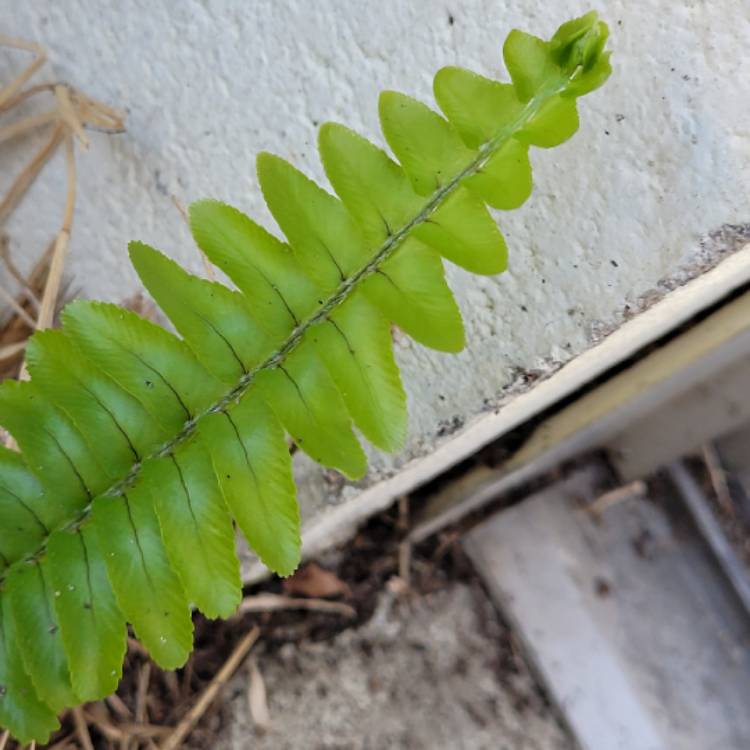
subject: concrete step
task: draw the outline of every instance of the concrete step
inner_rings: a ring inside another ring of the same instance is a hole
[[[466,536],[464,545],[501,611],[515,626],[541,676],[584,750],[746,750],[750,745],[750,712],[746,709],[750,689],[750,620],[669,484],[655,497],[634,497],[609,508],[599,520],[582,508],[599,494],[604,470],[594,464],[482,523]]]

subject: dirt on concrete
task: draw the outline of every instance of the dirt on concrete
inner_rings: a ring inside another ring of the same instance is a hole
[[[265,685],[271,724],[267,731],[260,730],[250,711],[250,667],[237,674],[225,693],[224,716],[212,746],[217,750],[384,750],[394,748],[419,750],[573,750],[574,745],[540,691],[505,626],[478,585],[453,581],[448,587],[405,601],[386,588],[380,595],[372,618],[362,626],[344,631],[327,641],[287,643],[277,650],[265,653],[261,642],[256,661]]]
[[[307,564],[288,580],[271,579],[246,590],[241,612],[225,621],[211,621],[195,612],[195,650],[185,666],[173,673],[158,669],[139,642],[130,638],[124,673],[116,695],[83,708],[83,731],[69,712],[48,747],[93,747],[97,750],[152,750],[180,736],[178,747],[205,750],[574,750],[575,746],[529,668],[513,630],[498,615],[460,543],[460,529],[447,529],[413,547],[406,542],[409,527],[407,503],[401,503],[370,520],[350,543]],[[259,633],[250,653],[232,679],[206,700],[226,667],[253,631]]]

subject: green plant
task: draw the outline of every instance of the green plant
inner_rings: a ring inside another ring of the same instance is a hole
[[[444,278],[441,256],[477,274],[496,274],[506,267],[506,244],[485,204],[501,209],[520,207],[532,190],[528,146],[554,147],[571,137],[578,126],[576,98],[600,86],[610,73],[606,26],[592,13],[563,25],[548,42],[515,30],[505,40],[504,56],[513,84],[502,84],[458,68],[443,68],[435,78],[435,97],[447,120],[413,99],[388,91],[380,97],[380,116],[385,136],[400,164],[342,125],[325,124],[319,133],[323,168],[339,198],[332,197],[282,159],[262,153],[256,163],[265,200],[290,244],[284,244],[234,208],[206,200],[190,207],[191,229],[200,248],[236,285],[237,291],[190,275],[148,245],[132,242],[129,255],[143,283],[174,324],[182,339],[114,305],[77,301],[65,308],[62,329],[37,332],[27,349],[30,382],[5,382],[0,389],[0,421],[16,439],[22,452],[0,451],[0,722],[22,741],[44,740],[56,725],[56,712],[77,702],[97,699],[117,688],[126,641],[126,620],[160,666],[174,669],[185,662],[192,645],[191,604],[210,617],[230,615],[242,595],[232,518],[268,567],[285,576],[295,569],[300,556],[299,517],[285,432],[315,460],[352,478],[363,476],[367,463],[351,423],[377,447],[393,451],[402,444],[406,431],[405,397],[391,349],[391,321],[421,344],[449,353],[462,349],[464,337],[460,314]]]

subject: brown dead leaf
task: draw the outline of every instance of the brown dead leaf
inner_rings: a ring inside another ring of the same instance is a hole
[[[357,614],[355,608],[346,603],[317,598],[301,597],[293,597],[272,593],[261,593],[245,597],[241,602],[234,616],[240,616],[248,612],[270,612],[286,610],[298,610],[330,613],[353,619]]]
[[[350,587],[333,573],[324,569],[314,562],[306,565],[300,569],[292,576],[283,581],[283,587],[286,594],[318,598],[330,598],[342,596],[346,597],[351,595]]]

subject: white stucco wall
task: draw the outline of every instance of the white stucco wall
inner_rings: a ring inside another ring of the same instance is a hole
[[[589,8],[583,0],[341,0],[126,2],[83,0],[0,0],[0,24],[5,32],[42,42],[49,50],[54,76],[129,112],[126,135],[92,135],[91,150],[80,157],[79,195],[69,269],[82,294],[121,301],[139,287],[126,258],[126,241],[137,237],[162,249],[197,272],[201,261],[169,195],[186,203],[206,195],[228,201],[269,223],[254,176],[253,155],[261,149],[275,151],[323,182],[314,146],[318,122],[339,119],[382,144],[377,121],[377,93],[391,87],[431,101],[431,76],[441,65],[458,64],[502,78],[501,43],[512,26],[549,36],[562,21]],[[451,268],[449,276],[467,321],[468,350],[456,357],[435,354],[401,339],[397,347],[410,397],[411,436],[407,450],[398,457],[376,455],[364,487],[394,472],[407,461],[428,453],[454,431],[504,402],[529,370],[546,374],[582,352],[632,314],[736,248],[750,233],[750,10],[748,0],[601,0],[597,8],[611,27],[615,74],[604,89],[580,101],[582,129],[572,141],[552,151],[533,153],[536,190],[523,209],[498,217],[510,246],[510,271],[499,278],[477,278]],[[62,210],[62,167],[52,165],[8,226],[16,256],[28,265],[49,241]],[[305,517],[357,494],[300,461]],[[8,184],[23,156],[0,147],[0,188]],[[0,81],[20,67],[21,54],[0,55]]]

